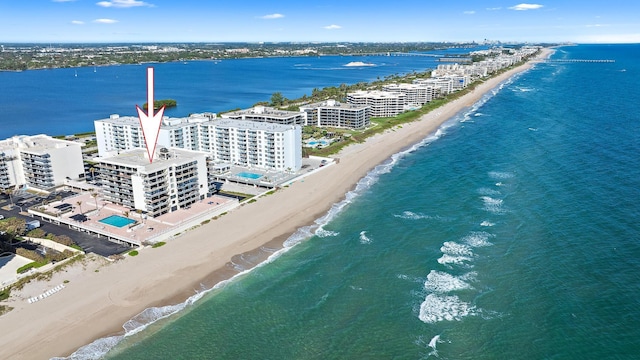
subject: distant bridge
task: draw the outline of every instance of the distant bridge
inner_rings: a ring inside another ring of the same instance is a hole
[[[431,57],[441,57],[444,55],[433,54],[417,53],[397,52],[380,52],[378,53],[357,53],[339,54],[342,56],[410,56]]]
[[[616,60],[606,59],[545,59],[544,62],[555,63],[614,63],[615,61]]]

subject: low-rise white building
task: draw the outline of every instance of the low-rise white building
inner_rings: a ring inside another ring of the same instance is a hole
[[[265,122],[286,125],[307,125],[307,114],[303,111],[298,111],[300,112],[281,110],[263,106],[256,106],[252,108],[225,113],[219,116],[223,118],[261,122]]]
[[[0,141],[0,188],[7,189],[25,185],[28,187],[45,190],[61,185],[68,179],[84,178],[84,168],[81,148],[83,144],[65,140],[56,139],[46,135],[34,135],[32,136],[16,136],[6,140]]]
[[[326,101],[304,105],[299,109],[307,114],[308,124],[323,127],[330,127],[356,129],[362,129],[370,126],[370,106],[366,105],[350,104],[341,103],[335,100],[331,99]]]

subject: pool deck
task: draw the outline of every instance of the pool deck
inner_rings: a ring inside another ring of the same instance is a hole
[[[216,195],[206,198],[191,205],[189,209],[182,209],[153,218],[144,218],[139,214],[125,207],[104,201],[99,195],[96,200],[87,193],[86,193],[50,203],[43,208],[38,206],[27,211],[33,216],[57,224],[65,224],[71,228],[104,237],[116,242],[124,243],[134,246],[166,240],[221,213],[229,210],[238,205],[238,200]],[[129,225],[119,228],[98,221],[114,214],[124,217],[127,210],[129,219],[138,221],[135,225]],[[63,203],[71,204],[73,208],[71,212],[59,213],[55,207]],[[80,209],[87,218],[83,223],[75,220],[70,217],[81,213]]]

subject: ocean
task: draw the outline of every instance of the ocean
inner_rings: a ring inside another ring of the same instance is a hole
[[[186,303],[161,309],[150,309],[126,325],[128,336],[102,339],[79,350],[74,358],[142,359],[635,359],[640,353],[640,211],[640,85],[640,45],[579,45],[558,48],[552,59],[614,59],[615,63],[541,63],[513,78],[441,127],[436,133],[373,169],[361,182],[313,226],[303,228],[286,240],[287,247],[253,270],[195,296]]]

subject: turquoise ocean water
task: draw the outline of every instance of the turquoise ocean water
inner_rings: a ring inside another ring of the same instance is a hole
[[[640,45],[583,45],[559,48],[552,58],[614,59],[616,63],[542,63],[510,80],[441,128],[437,133],[379,166],[314,226],[301,229],[286,242],[289,247],[261,266],[182,305],[149,310],[126,325],[129,337],[103,339],[80,350],[75,356],[89,359],[111,348],[107,359],[635,359],[640,353],[640,100]],[[179,309],[183,310],[145,327],[140,325]]]

